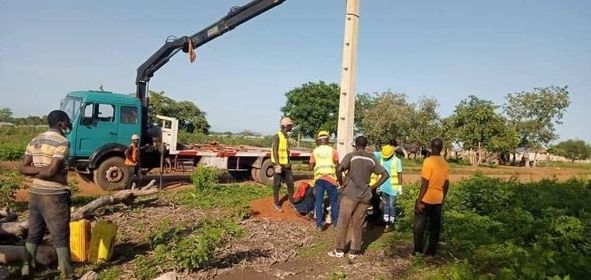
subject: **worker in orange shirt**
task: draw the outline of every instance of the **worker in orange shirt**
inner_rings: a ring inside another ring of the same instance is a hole
[[[131,136],[132,143],[128,147],[125,152],[125,165],[127,166],[128,174],[127,189],[131,188],[134,176],[138,173],[139,165],[138,166],[139,154],[139,141],[140,137],[135,134]]]
[[[449,167],[446,161],[441,155],[443,144],[441,139],[437,138],[431,141],[431,156],[425,159],[423,165],[421,175],[421,188],[415,206],[415,214],[413,226],[414,236],[414,252],[433,256],[436,252],[440,234],[443,204],[449,187]],[[429,232],[429,241],[426,251],[423,251],[424,245],[425,230],[428,222],[429,224],[428,230]]]

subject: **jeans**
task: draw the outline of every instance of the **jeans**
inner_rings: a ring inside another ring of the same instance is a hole
[[[415,213],[414,224],[413,222],[414,240],[414,253],[423,253],[425,231],[428,220],[429,243],[426,251],[425,252],[426,255],[435,255],[439,239],[441,226],[442,210],[442,204],[430,204],[422,203],[426,206],[421,213]]]
[[[48,228],[53,240],[54,248],[69,248],[70,242],[70,229],[69,225],[70,219],[70,207],[71,203],[70,194],[43,195],[34,193],[30,193],[29,208],[29,225],[26,243],[39,244],[42,242],[45,229]]]
[[[281,173],[275,173],[273,180],[273,193],[274,201],[275,205],[280,205],[279,200],[279,189],[280,191],[282,181],[286,183],[288,194],[288,200],[293,206],[294,202],[293,198],[294,190],[294,183],[293,174],[291,169],[283,169]]]
[[[362,234],[363,230],[363,225],[365,221],[367,208],[369,204],[369,202],[356,201],[344,195],[341,198],[339,218],[337,225],[337,230],[335,246],[337,251],[344,251],[345,244],[347,240],[348,232],[351,229],[351,252],[360,253],[361,249]]]
[[[382,191],[381,195],[383,204],[383,217],[385,222],[390,223],[395,221],[396,215],[396,198],[398,197],[390,195]]]
[[[339,211],[338,196],[337,187],[329,182],[321,179],[316,180],[315,187],[316,191],[315,198],[316,227],[324,227],[324,206],[323,208],[324,200],[324,193],[327,192],[331,209],[331,221],[333,226],[337,226]]]

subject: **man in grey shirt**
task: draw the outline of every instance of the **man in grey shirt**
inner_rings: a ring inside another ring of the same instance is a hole
[[[328,253],[331,257],[343,257],[348,230],[351,228],[351,247],[348,255],[351,260],[357,257],[361,254],[361,244],[363,228],[366,215],[366,211],[372,196],[371,189],[381,185],[388,179],[389,175],[376,159],[374,155],[365,151],[367,144],[367,140],[364,136],[360,136],[355,139],[355,145],[356,151],[347,154],[343,159],[337,170],[337,177],[341,186],[343,183],[342,172],[347,172],[348,181],[344,186],[341,199],[339,217],[337,224],[337,229],[335,250]],[[380,176],[375,184],[371,186],[369,184],[372,172]]]

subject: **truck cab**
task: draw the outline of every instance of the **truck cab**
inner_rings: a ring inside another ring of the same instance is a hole
[[[67,136],[70,143],[70,149],[69,166],[77,172],[84,174],[93,174],[95,183],[105,189],[118,189],[123,187],[129,175],[124,165],[124,153],[126,148],[130,143],[130,139],[133,134],[142,135],[142,106],[140,100],[134,96],[104,91],[77,91],[68,93],[61,103],[61,109],[70,116],[72,124],[72,130]],[[108,166],[101,167],[106,161]]]

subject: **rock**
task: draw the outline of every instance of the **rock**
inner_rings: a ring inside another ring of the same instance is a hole
[[[176,272],[170,272],[163,274],[158,277],[153,280],[175,280],[179,279],[179,278]]]
[[[93,271],[89,271],[80,278],[78,279],[81,280],[94,280],[98,279],[98,275],[97,273]]]

